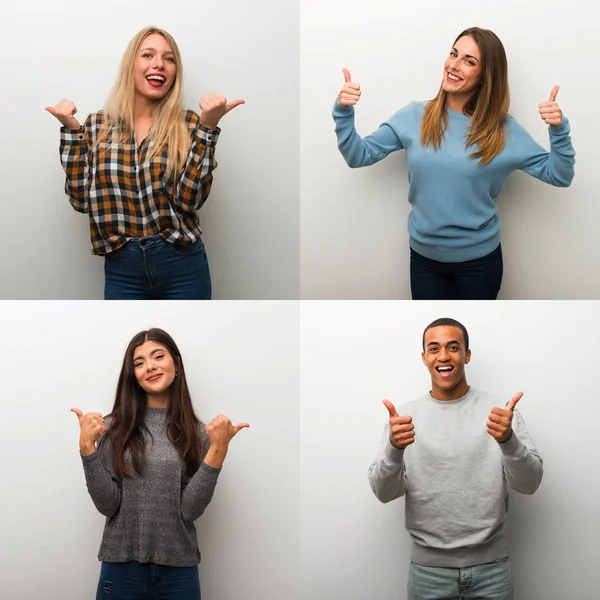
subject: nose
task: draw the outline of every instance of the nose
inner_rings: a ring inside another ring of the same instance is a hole
[[[439,359],[440,361],[445,362],[448,358],[448,354],[446,350],[442,348],[439,353]]]
[[[162,57],[158,54],[156,54],[154,58],[154,67],[162,69],[163,67],[163,61]]]
[[[457,57],[452,60],[451,59],[450,66],[451,70],[456,71],[460,70],[458,68],[459,62],[460,62],[458,57]]]

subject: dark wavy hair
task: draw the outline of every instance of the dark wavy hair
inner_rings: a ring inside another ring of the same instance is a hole
[[[138,384],[135,374],[133,360],[135,349],[147,341],[154,341],[163,345],[172,357],[177,374],[169,389],[170,397],[167,413],[167,436],[186,465],[186,473],[191,477],[199,468],[203,454],[203,445],[199,426],[201,422],[195,414],[190,395],[180,351],[171,336],[163,330],[155,328],[137,333],[130,341],[125,354],[117,386],[115,401],[111,413],[107,416],[109,420],[109,428],[105,436],[110,440],[115,470],[122,476],[131,477],[126,467],[125,452],[130,451],[134,472],[143,476],[145,445],[142,429],[150,433],[144,423],[147,406],[147,394]]]

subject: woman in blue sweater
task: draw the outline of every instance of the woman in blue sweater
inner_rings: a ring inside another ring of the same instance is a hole
[[[349,71],[344,69],[345,83],[337,99],[333,113],[339,149],[348,165],[353,168],[374,164],[396,150],[406,149],[408,156],[410,213],[409,217],[411,290],[413,299],[496,299],[502,282],[503,267],[496,199],[509,175],[518,168],[546,183],[561,187],[569,187],[574,175],[575,152],[571,143],[569,124],[556,103],[558,86],[553,88],[549,100],[539,104],[540,117],[549,125],[550,153],[543,149],[508,113],[510,102],[507,59],[502,43],[492,31],[471,27],[458,36],[444,65],[443,81],[436,97],[428,102],[415,102],[398,111],[374,133],[364,138],[359,137],[354,125],[354,106],[361,97],[360,85],[352,81]]]

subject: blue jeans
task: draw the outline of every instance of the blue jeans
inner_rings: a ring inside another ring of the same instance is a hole
[[[105,291],[104,296],[106,300],[117,300],[121,299],[140,300],[156,299],[209,300],[212,294],[210,273],[204,243],[200,240],[188,245],[172,244],[163,240],[158,234],[147,238],[132,239],[121,248],[105,256]]]
[[[513,600],[512,570],[510,561],[508,557],[490,563],[461,568],[428,567],[411,563],[408,582],[408,600]]]
[[[144,564],[132,561],[124,563],[102,563],[97,591],[96,600],[201,600],[199,577],[197,567],[174,567],[151,564]]]
[[[410,276],[412,296],[413,300],[495,300],[500,290],[503,274],[503,264],[501,244],[493,252],[481,258],[463,262],[453,263],[445,263],[432,260],[421,255],[410,248]]]

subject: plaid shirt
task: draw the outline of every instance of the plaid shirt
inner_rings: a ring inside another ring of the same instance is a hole
[[[213,154],[221,129],[211,130],[200,125],[198,114],[188,110],[184,116],[193,143],[182,170],[175,179],[165,178],[167,150],[158,154],[149,162],[147,158],[151,144],[147,137],[137,149],[134,133],[129,143],[112,147],[110,137],[96,148],[94,144],[104,122],[104,112],[91,113],[79,130],[61,129],[60,150],[61,162],[66,174],[65,190],[74,209],[79,212],[89,214],[90,231],[94,255],[105,255],[123,246],[130,239],[160,234],[167,242],[187,244],[197,241],[202,233],[196,213],[207,199],[212,185],[212,171],[218,166]]]

